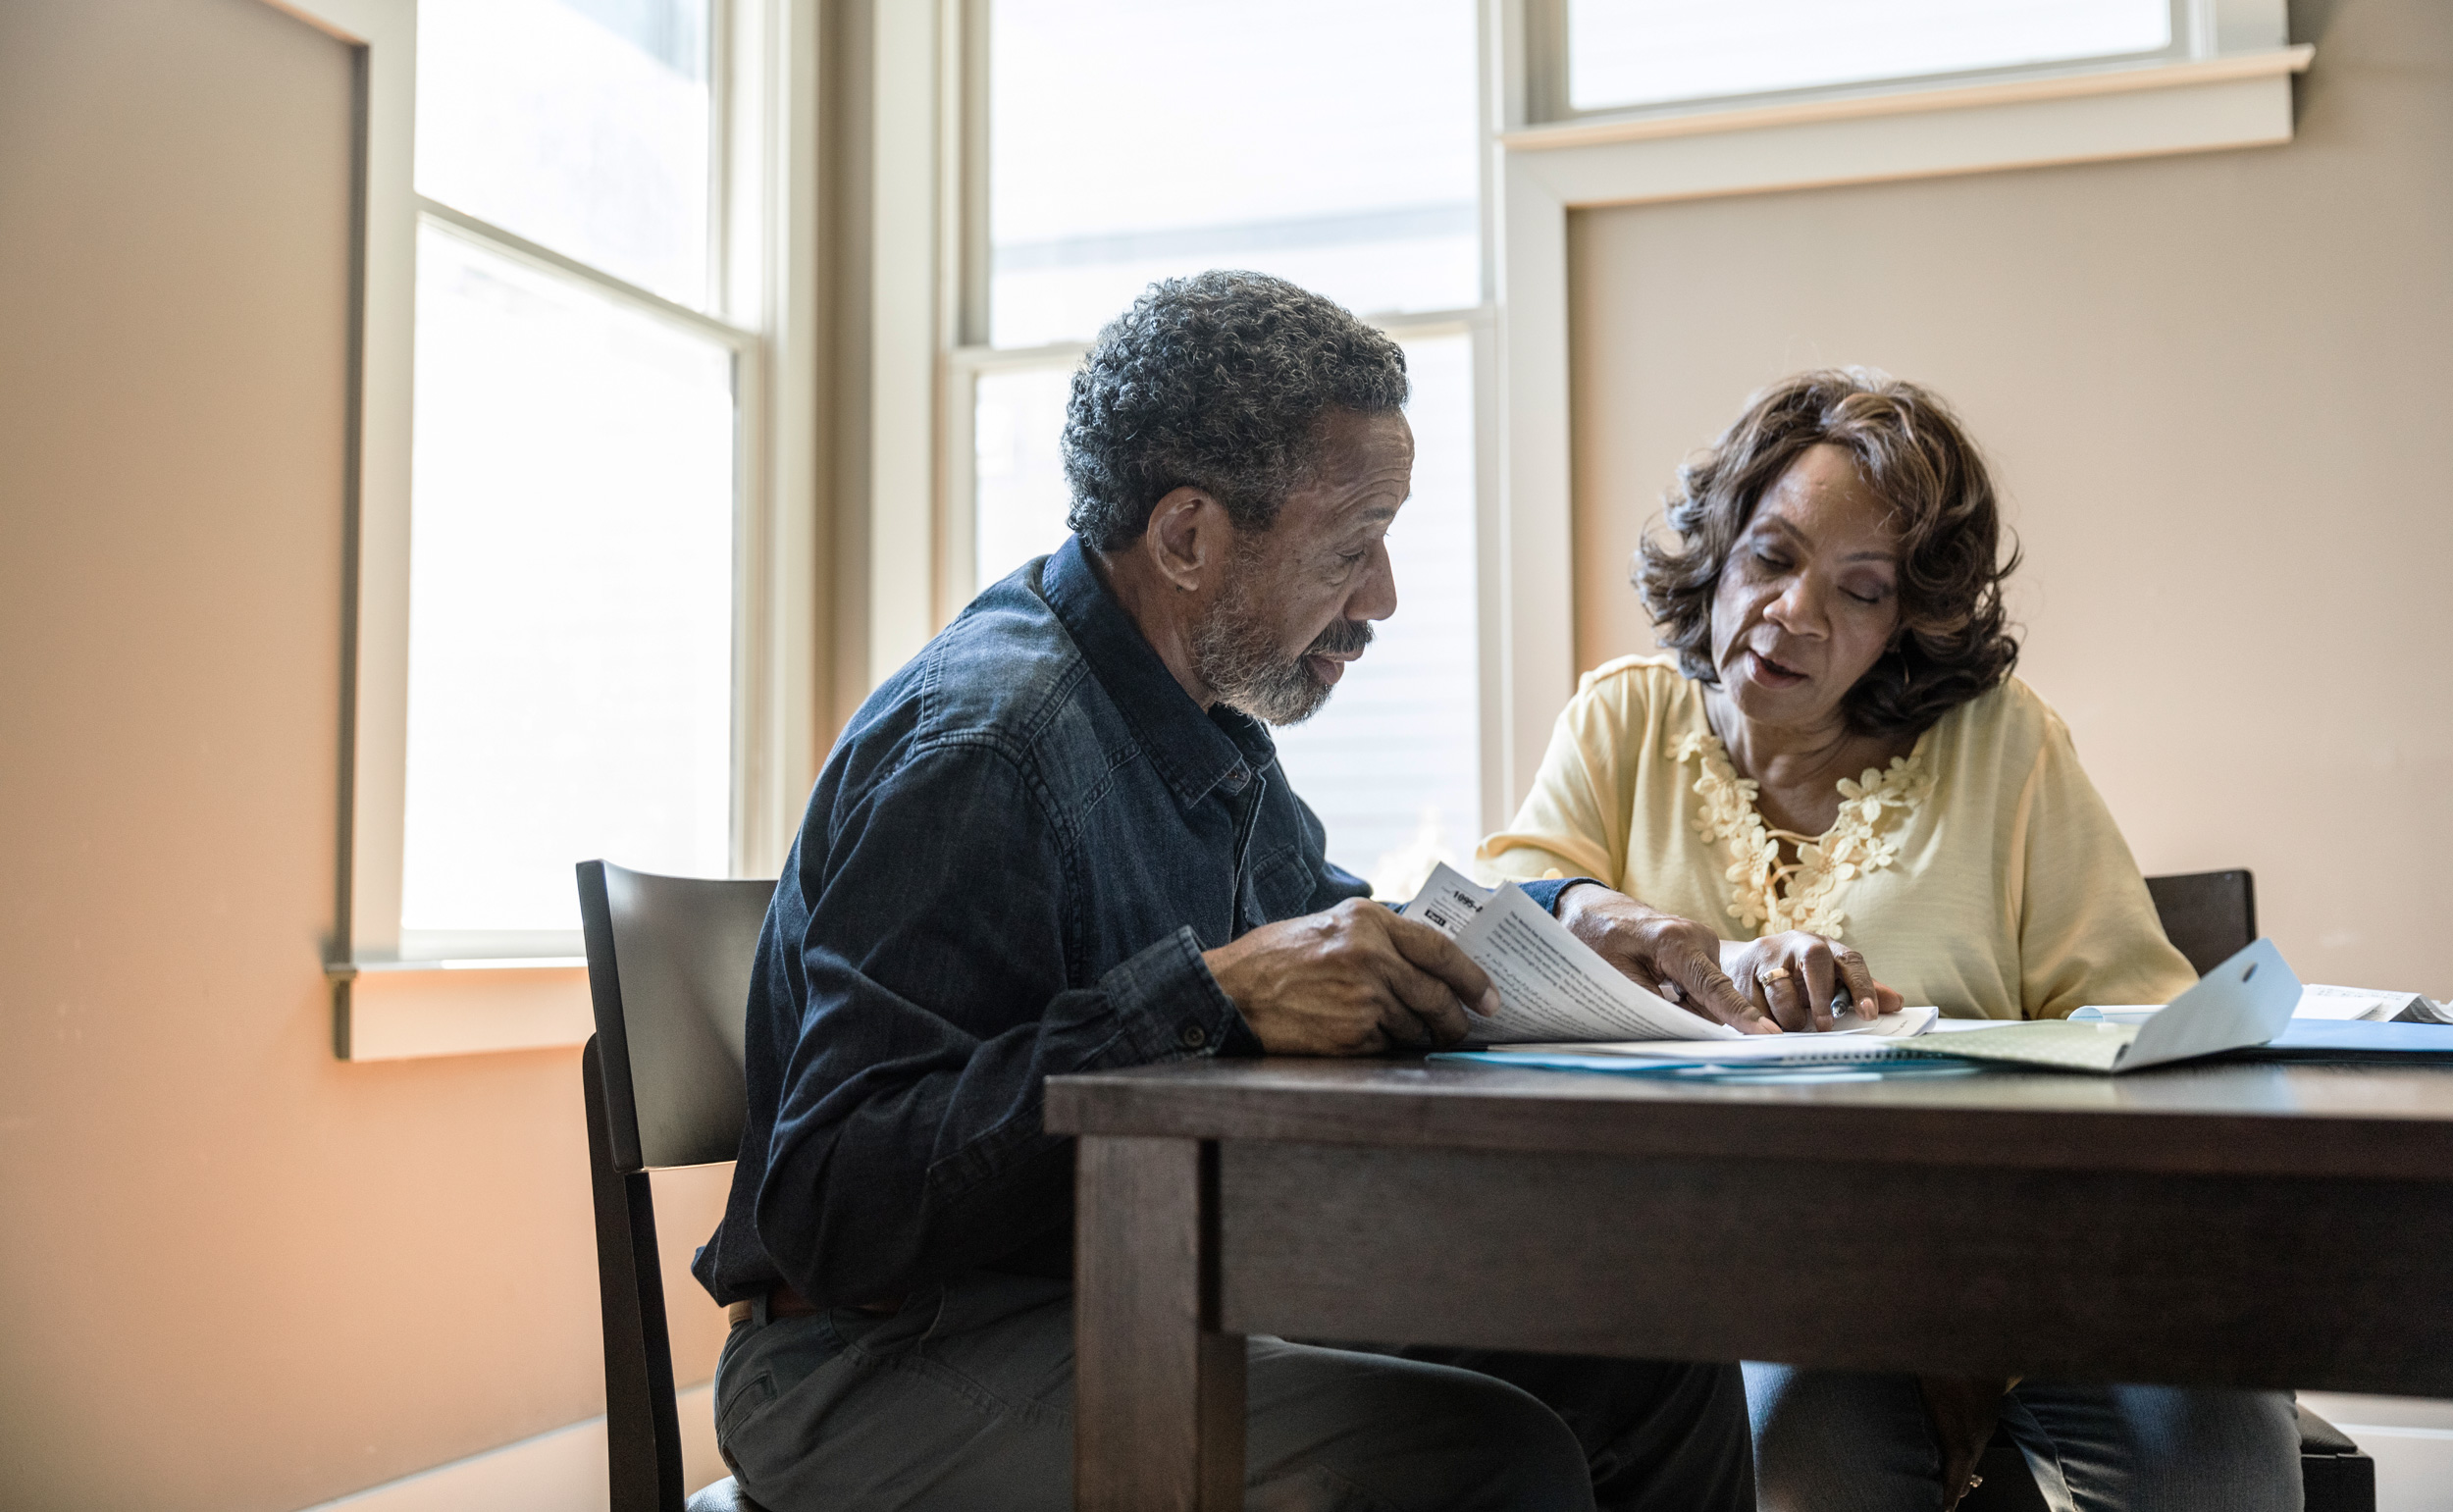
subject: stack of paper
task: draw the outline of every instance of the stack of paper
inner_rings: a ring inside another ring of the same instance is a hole
[[[2453,1005],[2437,1003],[2420,994],[2311,984],[2305,986],[2292,1017],[2304,1018],[2453,1024]]]
[[[1870,1059],[1887,1053],[1881,1042],[1924,1033],[1938,1015],[1931,1007],[1905,1010],[1869,1022],[1848,1017],[1830,1033],[1751,1036],[1676,1005],[1635,983],[1567,930],[1512,882],[1493,890],[1482,888],[1447,865],[1440,865],[1405,912],[1448,935],[1489,975],[1500,996],[1500,1012],[1490,1018],[1476,1017],[1469,1043],[1487,1046],[1538,1045],[1547,1052],[1695,1059],[1706,1052],[1713,1061],[1774,1061],[1803,1059]]]
[[[2296,1019],[2453,1024],[2453,1009],[2417,994],[2305,983],[2290,1017]],[[2096,1020],[2140,1025],[2162,1011],[2162,1005],[2107,1005],[2082,1007],[2069,1017],[2074,1020]]]

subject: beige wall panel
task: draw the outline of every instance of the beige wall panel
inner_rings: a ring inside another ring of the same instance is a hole
[[[256,0],[10,0],[0,7],[0,1507],[289,1509],[593,1414],[602,1404],[577,1055],[565,1051],[356,1067],[333,1061],[321,957],[334,922],[351,67],[342,46]],[[719,1172],[674,1183],[667,1255],[682,1259],[722,1201]],[[683,1379],[708,1373],[717,1315],[680,1292]]]
[[[2440,0],[2346,0],[2294,8],[2295,37],[2320,49],[2301,92],[2298,141],[2280,148],[1586,212],[1571,227],[1579,664],[1652,647],[1626,564],[1682,454],[1711,439],[1759,385],[1802,366],[1863,362],[1932,385],[1957,404],[1994,459],[2028,556],[2011,598],[2027,638],[2020,672],[2062,710],[2146,870],[2255,867],[2264,924],[2308,977],[2453,994],[2453,907],[2438,877],[2453,835],[2453,428],[2446,401],[2453,297],[2453,11]]]

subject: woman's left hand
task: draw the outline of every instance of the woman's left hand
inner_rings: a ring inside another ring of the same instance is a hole
[[[1766,1011],[1784,1030],[1830,1030],[1840,1015],[1853,1011],[1865,1021],[1902,1008],[1902,995],[1874,978],[1862,956],[1851,947],[1805,931],[1791,931],[1749,942],[1731,966],[1730,974],[1740,992]]]

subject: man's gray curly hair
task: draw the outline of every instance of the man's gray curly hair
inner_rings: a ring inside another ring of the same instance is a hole
[[[1108,325],[1072,379],[1062,447],[1072,498],[1068,525],[1102,552],[1120,550],[1142,536],[1156,502],[1176,487],[1196,487],[1219,498],[1238,530],[1267,531],[1287,494],[1316,462],[1321,422],[1331,407],[1373,414],[1399,409],[1410,393],[1404,357],[1397,343],[1331,301],[1278,278],[1249,272],[1215,271],[1154,284],[1128,310]]]

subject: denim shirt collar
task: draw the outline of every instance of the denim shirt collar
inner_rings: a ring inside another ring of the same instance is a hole
[[[1147,754],[1179,802],[1189,808],[1220,787],[1237,795],[1276,758],[1274,744],[1262,723],[1222,704],[1206,713],[1184,689],[1097,572],[1077,535],[1045,560],[1040,576],[1040,593],[1077,646],[1090,669],[1138,735]]]

